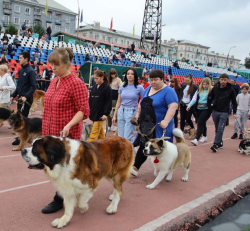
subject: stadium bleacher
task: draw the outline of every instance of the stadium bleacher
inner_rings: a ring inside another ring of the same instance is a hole
[[[30,52],[31,58],[32,61],[37,45],[41,45],[40,46],[42,50],[42,55],[38,54],[38,58],[40,59],[40,64],[48,63],[48,57],[55,47],[69,47],[73,50],[74,56],[72,64],[72,72],[74,73],[85,63],[84,59],[85,59],[86,54],[93,55],[96,57],[100,56],[100,62],[106,64],[108,63],[108,58],[115,53],[114,52],[104,48],[89,48],[82,45],[71,43],[59,42],[54,39],[49,41],[44,42],[40,40],[36,36],[28,38],[26,37],[18,36],[21,45],[15,52],[13,59],[8,55],[6,56],[10,63],[9,70],[12,72],[20,70],[20,64],[18,63],[20,52],[25,51]],[[140,62],[141,66],[149,69],[153,66],[153,69],[159,69],[163,70],[166,75],[168,72],[169,66],[171,66],[173,77],[178,78],[180,82],[184,82],[184,77],[188,74],[192,74],[197,84],[205,77],[205,72],[209,72],[211,77],[218,77],[220,74],[225,73],[229,75],[229,80],[235,77],[237,74],[226,69],[211,67],[200,65],[191,64],[184,62],[179,61],[178,64],[180,68],[178,69],[172,66],[172,61],[164,58],[160,58],[159,56],[153,57],[150,59],[146,58],[140,53],[133,54],[127,53],[125,59],[120,59],[117,61],[110,60],[110,64],[117,65],[120,61],[122,66],[128,66]],[[241,76],[237,76],[236,82],[240,84],[247,82],[246,78]],[[15,35],[8,35],[9,39],[8,44],[12,44],[15,37]],[[0,53],[2,48],[3,44],[0,44]],[[1,40],[4,34],[2,32],[0,38]],[[42,65],[39,70],[42,72]],[[49,70],[51,65],[48,65]]]

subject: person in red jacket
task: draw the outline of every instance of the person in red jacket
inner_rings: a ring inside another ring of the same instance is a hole
[[[147,77],[142,77],[140,85],[141,84],[142,85],[145,90],[150,84],[149,85]]]

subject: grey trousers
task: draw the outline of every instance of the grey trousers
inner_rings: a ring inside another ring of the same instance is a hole
[[[248,119],[248,112],[241,111],[237,110],[236,116],[237,114],[238,118],[239,119],[235,120],[234,125],[234,133],[238,133],[238,129],[240,126],[240,134],[244,134],[246,123]]]
[[[218,144],[222,143],[222,138],[226,123],[228,117],[228,113],[226,112],[222,112],[214,111],[213,109],[212,113],[212,117],[214,122],[215,128],[215,135],[214,144]]]

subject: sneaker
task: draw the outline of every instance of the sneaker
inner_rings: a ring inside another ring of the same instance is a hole
[[[62,209],[63,207],[63,202],[60,202],[60,203],[54,200],[53,201],[42,209],[42,213],[47,214],[56,212]]]
[[[198,141],[202,142],[206,142],[207,141],[207,137],[204,136]]]
[[[138,171],[137,171],[133,168],[132,167],[131,174],[132,176],[137,177],[138,175]]]
[[[237,133],[233,133],[235,134],[230,138],[232,139],[236,139],[238,137]]]
[[[197,139],[195,139],[191,141],[192,144],[196,146],[198,145],[198,143]]]
[[[117,128],[117,126],[113,126],[113,127],[112,131],[115,132],[116,132]]]
[[[20,144],[20,140],[19,137],[16,137],[15,141],[11,143],[13,144],[11,145],[19,145]]]
[[[239,139],[243,139],[243,135],[241,133],[239,136]]]
[[[217,145],[218,149],[222,149],[223,147],[223,142],[221,142],[221,143]]]
[[[215,143],[210,149],[214,152],[217,152],[218,147]]]

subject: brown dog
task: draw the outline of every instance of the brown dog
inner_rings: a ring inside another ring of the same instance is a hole
[[[33,102],[30,109],[30,115],[32,110],[32,112],[35,112],[35,108],[37,107],[37,102],[40,98],[41,110],[42,111],[41,115],[43,114],[44,102],[44,98],[45,92],[41,90],[35,90],[35,92],[33,94]]]
[[[19,138],[20,139],[20,143],[18,147],[11,150],[14,151],[19,151],[28,143],[32,143],[32,141],[36,138],[40,137],[42,134],[42,119],[40,118],[27,118],[23,116],[22,116],[21,112],[18,111],[17,113],[11,115],[9,119],[9,122],[12,127],[13,125],[14,131]]]

